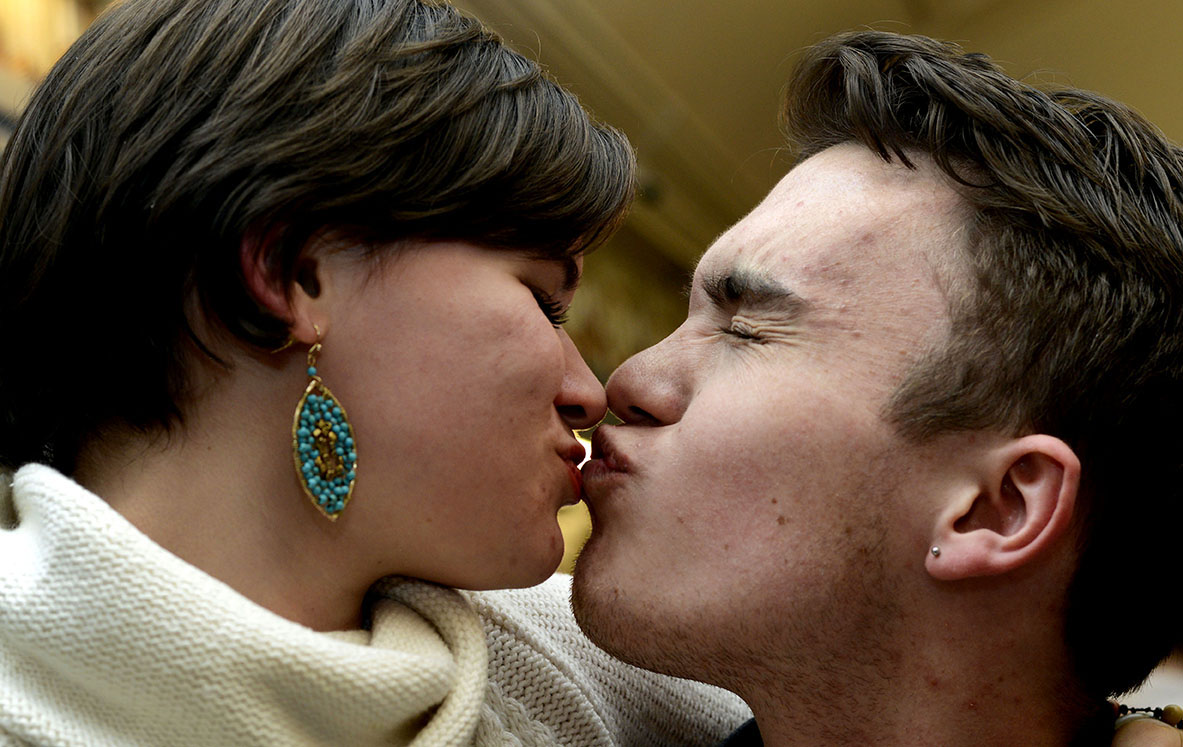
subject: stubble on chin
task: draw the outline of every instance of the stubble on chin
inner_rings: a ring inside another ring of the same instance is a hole
[[[734,587],[696,590],[716,603],[688,611],[679,607],[669,585],[685,582],[685,578],[648,578],[629,567],[627,578],[616,574],[609,555],[599,553],[594,537],[576,563],[571,605],[580,628],[598,646],[616,658],[648,670],[720,686],[747,698],[754,693],[780,691],[799,697],[819,691],[842,692],[842,674],[864,677],[892,669],[898,652],[891,642],[899,612],[895,605],[895,584],[887,576],[881,549],[886,528],[874,508],[869,508],[861,529],[846,538],[846,548],[831,559],[824,588],[788,587],[767,597],[768,606],[751,606],[734,597]]]
[[[572,589],[572,607],[579,626],[592,642],[612,656],[632,665],[662,674],[719,685],[719,667],[730,669],[727,650],[720,648],[713,632],[715,626],[702,624],[697,620],[686,620],[672,604],[648,584],[638,583],[639,592],[613,576],[609,569],[602,567],[593,547],[592,552],[581,555],[576,564]]]

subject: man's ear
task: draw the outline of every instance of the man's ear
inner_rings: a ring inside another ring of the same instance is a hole
[[[952,501],[938,518],[933,534],[933,550],[927,558],[927,570],[935,579],[948,580],[1004,574],[1031,562],[1067,535],[1075,509],[1080,480],[1080,463],[1072,449],[1059,438],[1037,434],[1010,440],[981,454],[976,485],[970,486]]]
[[[318,264],[314,256],[302,252],[297,261],[295,283],[289,288],[285,287],[283,280],[270,270],[267,264],[266,242],[274,240],[274,235],[265,236],[258,232],[252,231],[244,236],[240,244],[240,258],[241,268],[248,290],[259,305],[277,318],[288,322],[291,334],[294,339],[307,344],[314,342],[318,336],[313,327],[315,299],[320,296],[320,283],[318,275]]]

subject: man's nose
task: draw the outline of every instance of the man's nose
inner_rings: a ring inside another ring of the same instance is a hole
[[[607,385],[608,406],[624,422],[629,424],[658,426],[671,424],[679,421],[688,401],[687,378],[687,361],[680,361],[676,355],[677,339],[677,330],[663,341],[629,358],[612,374]]]
[[[607,404],[604,389],[593,373],[569,336],[565,331],[561,332],[563,340],[565,364],[564,377],[558,394],[555,400],[555,407],[568,427],[574,430],[590,428],[599,422],[606,414]]]

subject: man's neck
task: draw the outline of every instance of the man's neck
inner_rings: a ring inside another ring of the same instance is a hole
[[[798,706],[771,705],[757,701],[751,703],[766,747],[788,747],[794,745],[931,745],[943,747],[986,744],[1063,745],[1071,742],[1071,732],[1062,721],[1062,714],[1034,705],[1026,697],[1001,695],[985,700],[933,698],[929,704],[868,702],[846,696],[807,711]],[[946,704],[938,710],[937,703]]]
[[[831,658],[830,665],[781,677],[760,678],[760,685],[740,692],[755,714],[765,745],[771,747],[798,745],[938,745],[942,747],[989,744],[1062,745],[1070,743],[1085,714],[1074,714],[1062,681],[1067,665],[1058,645],[1021,644],[1018,640],[997,638],[966,649],[949,640],[884,658],[898,665],[890,669],[862,666]]]

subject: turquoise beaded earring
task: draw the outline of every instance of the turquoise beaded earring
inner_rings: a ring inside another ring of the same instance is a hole
[[[334,521],[341,514],[351,498],[356,479],[357,453],[353,431],[343,407],[323,382],[317,372],[316,363],[322,347],[319,328],[314,325],[317,339],[308,352],[307,361],[309,382],[296,408],[292,430],[293,455],[298,479],[306,495],[323,515]]]

